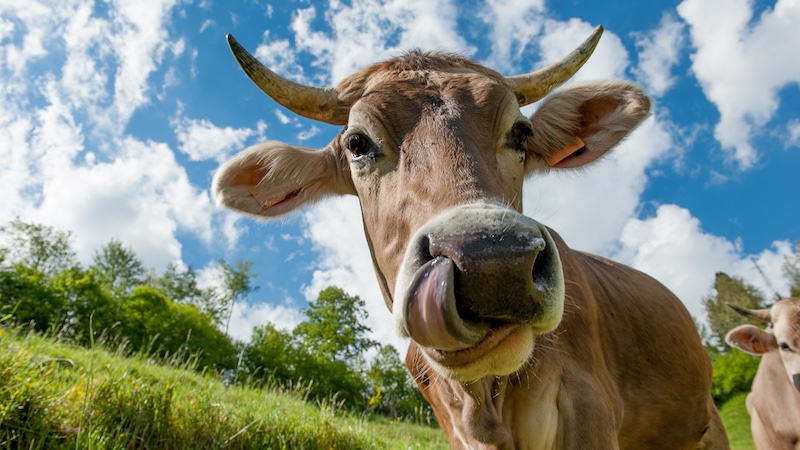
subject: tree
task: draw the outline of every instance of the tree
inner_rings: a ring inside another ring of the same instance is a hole
[[[0,233],[6,235],[7,246],[1,253],[0,262],[11,265],[19,264],[49,277],[76,264],[75,254],[71,247],[72,233],[56,230],[52,227],[38,224],[23,223],[20,219],[15,219],[5,226],[0,227]]]
[[[800,297],[800,241],[796,241],[794,247],[794,254],[786,258],[782,268],[785,275],[789,280],[790,284],[790,296],[795,297]]]
[[[192,304],[204,309],[210,296],[210,290],[204,290],[199,288],[197,282],[197,276],[192,266],[188,266],[185,270],[181,270],[178,265],[171,262],[161,276],[150,280],[150,284],[161,291],[169,298],[177,303]]]
[[[717,404],[722,404],[736,394],[750,391],[752,383],[761,360],[757,357],[736,349],[731,349],[726,352],[717,356],[714,361],[713,369],[712,395]]]
[[[359,410],[364,409],[368,386],[362,375],[343,361],[335,360],[326,354],[313,352],[299,342],[298,336],[276,329],[271,323],[263,326],[254,328],[251,343],[245,346],[242,353],[242,365],[243,373],[252,380],[295,390],[314,400],[329,401],[333,399],[338,403],[342,403],[349,408]]]
[[[726,347],[724,339],[728,331],[742,323],[746,319],[727,306],[728,303],[751,309],[763,308],[765,303],[763,295],[758,289],[738,277],[732,277],[719,271],[715,277],[714,292],[703,298],[702,302],[706,312],[709,325],[709,343],[719,351],[724,351]]]
[[[391,344],[381,347],[366,376],[371,381],[374,394],[369,401],[371,411],[393,417],[410,417],[419,418],[421,412],[423,416],[430,416],[430,408],[402,362],[396,349]]]
[[[250,344],[245,346],[242,353],[242,367],[245,373],[254,379],[269,382],[273,382],[286,386],[296,378],[295,363],[297,359],[296,350],[293,345],[293,338],[291,334],[277,329],[271,324],[267,323],[261,327],[254,327]]]
[[[65,323],[64,335],[81,345],[88,346],[100,336],[109,334],[120,321],[121,305],[119,299],[115,296],[104,286],[95,270],[84,270],[76,266],[68,270],[62,271],[51,279],[50,288],[66,301],[67,316]]]
[[[367,350],[378,344],[364,336],[371,330],[361,322],[367,317],[364,301],[357,296],[350,296],[338,287],[329,287],[321,291],[316,301],[310,303],[308,308],[303,311],[307,319],[295,328],[294,333],[299,336],[303,344],[313,352],[317,352],[329,355],[332,359],[354,363]]]
[[[94,254],[92,267],[97,271],[100,280],[116,295],[127,295],[135,288],[143,284],[145,276],[145,269],[143,264],[132,249],[123,245],[121,241],[113,239],[99,251]]]
[[[201,311],[194,305],[177,304],[171,300],[162,292],[150,286],[140,286],[133,290],[132,294],[123,301],[120,315],[121,323],[121,336],[129,340],[132,351],[143,351],[148,354],[173,357],[177,355],[184,358],[197,357],[198,368],[210,367],[220,370],[235,368],[235,348],[229,338],[217,329],[210,315]]]
[[[225,332],[227,335],[234,305],[236,301],[247,297],[247,295],[258,290],[259,286],[252,284],[253,279],[258,275],[250,271],[253,261],[237,260],[235,264],[231,265],[222,259],[219,259],[217,263],[221,273],[222,286],[216,297],[209,298],[209,302],[206,307],[207,311],[221,324],[224,319],[225,327]]]
[[[34,330],[42,332],[58,328],[63,324],[67,311],[65,298],[54,291],[48,282],[46,274],[21,264],[17,264],[12,267],[6,268],[0,268],[0,318],[10,313],[15,323],[22,324],[29,324]]]

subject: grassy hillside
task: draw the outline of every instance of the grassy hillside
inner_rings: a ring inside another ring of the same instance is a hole
[[[297,393],[226,386],[216,377],[157,363],[151,360],[121,357],[119,353],[100,348],[88,350],[32,334],[9,333],[0,328],[0,449],[65,449],[86,448],[109,449],[136,448],[163,449],[195,448],[358,449],[447,449],[448,445],[442,432],[436,428],[346,413],[328,404],[309,404]],[[733,398],[720,408],[733,450],[754,450],[745,403],[746,394]]]
[[[727,401],[720,409],[720,413],[724,424],[727,431],[732,450],[755,450],[750,429],[750,417],[747,412],[745,402],[747,394],[739,394]]]
[[[88,350],[30,334],[13,334],[0,328],[0,448],[52,449],[81,448],[114,449],[128,448],[173,449],[185,448],[368,449],[448,448],[441,431],[435,428],[349,414],[325,404],[317,405],[305,403],[299,394],[226,386],[215,377],[142,359],[120,357],[120,353],[101,349]]]

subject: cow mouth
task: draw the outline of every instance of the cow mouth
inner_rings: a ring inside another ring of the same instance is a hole
[[[432,358],[445,365],[458,365],[479,358],[499,344],[520,325],[496,320],[466,319],[457,306],[455,285],[456,265],[449,257],[437,256],[423,265],[417,271],[406,294],[404,324],[409,336],[420,345],[427,349]]]

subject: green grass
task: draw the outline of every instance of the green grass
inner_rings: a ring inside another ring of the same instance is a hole
[[[121,352],[98,348],[89,350],[30,333],[9,332],[0,327],[0,449],[111,449],[146,448],[150,449],[219,448],[244,449],[449,449],[443,434],[439,429],[376,416],[353,415],[328,404],[311,404],[304,401],[300,393],[224,385],[216,376],[199,374],[175,363],[168,365],[143,358],[124,357]],[[754,450],[745,403],[746,394],[739,394],[721,406],[720,411],[733,450]]]
[[[4,331],[0,326],[0,449],[112,449],[145,448],[149,449],[218,448],[245,449],[371,449],[448,448],[443,433],[435,428],[381,418],[350,414],[329,404],[309,404],[297,393],[224,385],[217,377],[158,363],[149,359],[123,357],[121,352],[98,348],[89,350],[33,334]]]
[[[732,450],[755,450],[750,428],[750,417],[746,409],[745,402],[747,394],[743,393],[733,397],[721,406],[719,410],[728,435]]]

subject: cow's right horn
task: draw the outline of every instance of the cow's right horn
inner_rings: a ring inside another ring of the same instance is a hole
[[[528,74],[505,77],[506,81],[517,97],[520,107],[536,102],[571,78],[585,63],[590,57],[597,45],[603,32],[603,27],[599,25],[581,45],[560,61]]]
[[[753,310],[729,303],[727,303],[728,306],[741,315],[750,319],[756,321],[763,323],[771,323],[771,309],[763,309]]]
[[[307,118],[335,125],[343,125],[347,123],[350,105],[340,100],[337,93],[334,89],[305,86],[291,81],[276,74],[262,64],[237,42],[233,36],[228,33],[227,40],[233,54],[238,63],[248,76],[261,90],[278,103],[297,114]]]

